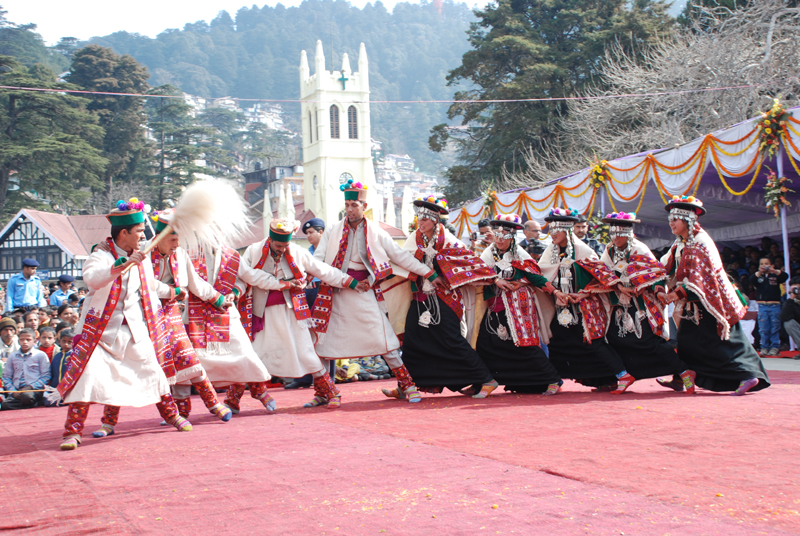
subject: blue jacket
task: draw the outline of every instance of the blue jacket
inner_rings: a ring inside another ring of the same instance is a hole
[[[55,355],[50,365],[51,378],[50,379],[50,386],[56,388],[62,379],[67,370],[72,351],[65,352],[60,352]]]
[[[42,290],[41,282],[38,276],[34,274],[30,279],[26,279],[21,272],[12,276],[8,281],[6,295],[7,303],[6,303],[8,311],[21,307],[36,305],[43,308],[46,304]]]

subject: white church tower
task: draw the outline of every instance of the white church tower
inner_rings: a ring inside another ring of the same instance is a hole
[[[376,198],[374,170],[371,155],[368,62],[364,43],[360,45],[357,73],[351,70],[348,54],[343,54],[341,71],[326,71],[322,42],[317,40],[314,60],[315,72],[311,75],[305,49],[301,52],[300,73],[301,121],[302,122],[305,208],[309,209],[329,226],[340,219],[339,214],[344,208],[344,197],[338,186],[350,178],[367,185],[369,190],[368,203],[373,210],[378,210],[374,203]]]

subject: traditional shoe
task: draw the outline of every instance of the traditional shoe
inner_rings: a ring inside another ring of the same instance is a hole
[[[341,405],[341,396],[335,396],[328,400],[327,408],[330,409],[338,409]]]
[[[192,431],[193,428],[190,422],[186,419],[178,415],[170,424],[176,428],[179,432],[185,432]]]
[[[408,399],[409,403],[416,403],[421,402],[422,398],[421,394],[415,385],[409,387],[403,392]]]
[[[404,394],[402,390],[398,389],[400,388],[388,389],[382,388],[381,391],[386,397],[398,399],[402,400],[406,398],[405,392]]]
[[[560,389],[563,384],[563,380],[559,380],[559,382],[553,383],[549,385],[547,389],[543,394],[543,396],[552,396],[556,394]]]
[[[683,392],[686,386],[681,376],[673,376],[671,380],[667,380],[662,378],[657,378],[656,380],[658,384],[662,386],[673,390],[679,392]]]
[[[473,386],[470,386],[458,391],[461,394],[470,397],[477,395],[480,391]]]
[[[328,400],[321,396],[316,396],[309,402],[303,405],[304,408],[311,408],[320,406],[328,404]]]
[[[273,413],[277,409],[277,405],[274,399],[270,395],[265,393],[264,397],[260,400],[269,414]]]
[[[609,393],[617,395],[623,393],[635,382],[635,378],[627,373],[618,379],[618,384],[617,388]]]
[[[749,390],[756,386],[760,381],[756,378],[752,378],[747,380],[740,382],[739,387],[732,394],[732,396],[742,396],[746,394]]]
[[[688,394],[694,394],[696,388],[694,382],[696,378],[696,372],[691,370],[687,370],[680,374],[683,384],[685,388],[685,392]]]
[[[480,399],[487,398],[493,391],[497,389],[499,385],[496,380],[492,380],[491,383],[483,384],[480,391],[476,394],[471,397],[475,399]]]
[[[221,403],[217,403],[209,409],[210,413],[211,413],[218,417],[221,421],[226,422],[230,421],[232,417],[233,413],[228,407]]]
[[[60,445],[60,450],[76,450],[81,443],[81,438],[76,435],[71,435],[66,437],[65,437]]]
[[[92,433],[93,438],[101,438],[110,436],[114,434],[114,426],[106,424],[102,424],[100,429]]]

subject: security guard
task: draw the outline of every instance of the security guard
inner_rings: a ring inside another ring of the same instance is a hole
[[[67,300],[68,296],[77,290],[70,288],[75,279],[72,275],[63,274],[59,276],[58,283],[59,288],[50,294],[49,305],[58,307]]]
[[[16,274],[9,279],[6,292],[7,300],[7,310],[11,311],[17,308],[30,308],[34,306],[44,307],[46,304],[43,293],[41,281],[36,274],[36,270],[39,264],[35,259],[27,258],[22,260],[22,273]]]

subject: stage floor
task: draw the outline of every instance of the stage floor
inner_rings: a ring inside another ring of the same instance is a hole
[[[116,435],[105,439],[92,439],[103,409],[92,407],[83,444],[76,452],[58,450],[66,407],[0,412],[0,531],[10,534],[35,534],[304,535],[474,535],[487,534],[739,535],[800,533],[800,406],[800,371],[770,371],[773,387],[741,398],[706,392],[692,396],[665,391],[652,380],[638,381],[626,395],[596,394],[570,381],[555,398],[497,392],[487,400],[475,400],[456,394],[428,395],[416,405],[385,399],[378,389],[392,385],[392,381],[341,384],[344,403],[340,410],[302,409],[312,390],[270,390],[280,409],[271,417],[249,396],[243,400],[242,413],[223,424],[205,411],[199,398],[193,396],[192,433],[161,427],[155,408],[123,408]]]

